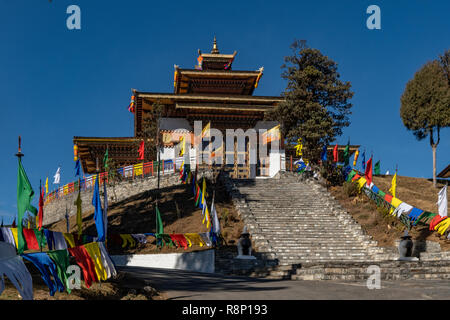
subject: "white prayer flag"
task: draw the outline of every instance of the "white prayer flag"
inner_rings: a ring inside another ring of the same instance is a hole
[[[60,167],[58,167],[56,174],[54,176],[54,180],[53,184],[59,184],[60,182]]]
[[[217,233],[215,234],[220,234],[220,224],[216,209],[215,210],[214,201],[214,196],[212,201],[211,208],[211,213],[213,216],[213,232]]]
[[[437,201],[439,215],[442,217],[447,217],[448,215],[448,209],[447,190],[447,185],[446,185],[439,191],[438,198],[438,203]]]

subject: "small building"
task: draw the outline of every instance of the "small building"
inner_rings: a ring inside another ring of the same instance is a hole
[[[450,178],[450,164],[440,172],[437,176],[439,178]]]

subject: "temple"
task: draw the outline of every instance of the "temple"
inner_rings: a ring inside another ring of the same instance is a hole
[[[253,95],[263,74],[263,66],[254,71],[233,70],[232,65],[237,53],[229,54],[220,53],[215,37],[211,53],[203,53],[198,49],[197,65],[192,69],[185,69],[174,65],[174,86],[173,93],[158,93],[133,90],[134,104],[132,110],[134,114],[134,137],[103,138],[97,137],[74,137],[73,141],[78,147],[78,155],[85,173],[96,173],[96,163],[103,159],[106,149],[108,149],[109,158],[114,160],[117,165],[124,166],[142,162],[138,160],[138,145],[145,135],[145,120],[153,117],[152,111],[156,103],[163,106],[159,127],[160,138],[162,142],[161,160],[178,159],[181,133],[194,135],[194,121],[202,121],[202,127],[208,125],[221,131],[225,140],[225,129],[241,129],[245,131],[252,128],[269,130],[277,126],[276,122],[264,120],[265,113],[273,109],[284,99],[278,96],[261,96]],[[260,156],[258,152],[251,152],[247,138],[244,148],[232,150],[231,155],[235,160],[232,165],[227,166],[234,178],[251,178],[257,176],[272,176],[285,167],[285,154],[283,140],[279,137],[279,150],[272,150],[270,141],[266,146],[268,151],[266,156]],[[187,149],[185,160],[193,166],[196,162],[198,153],[191,144]],[[224,157],[229,156],[230,152],[227,148]],[[241,152],[243,161],[237,161]],[[145,158],[145,161],[157,160]],[[258,141],[257,151],[260,144]]]

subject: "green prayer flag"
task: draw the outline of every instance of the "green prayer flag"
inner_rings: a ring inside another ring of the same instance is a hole
[[[343,153],[344,158],[344,162],[345,166],[348,166],[349,164],[349,143],[348,143],[345,148],[344,151],[344,155]]]
[[[103,165],[106,171],[108,168],[108,150],[107,148],[103,159]]]
[[[20,159],[19,157],[18,175],[17,184],[17,200],[18,218],[17,222],[18,240],[17,248],[19,254],[22,254],[26,247],[26,243],[23,234],[23,229],[22,222],[26,211],[32,212],[36,217],[38,210],[30,204],[34,196],[34,192],[29,181]]]
[[[80,236],[82,233],[82,204],[81,195],[80,197],[81,190],[79,190],[77,199],[76,200],[74,203],[74,206],[75,204],[77,208],[76,223],[77,221],[78,231],[78,235]]]
[[[53,250],[55,251],[50,251],[46,253],[55,264],[57,269],[58,278],[59,277],[62,282],[65,286],[68,293],[69,293],[70,295],[71,291],[67,274],[67,270],[70,265],[69,261],[69,257],[68,250]]]
[[[353,180],[351,179],[358,173],[354,170],[352,170],[348,175],[347,180],[348,182]]]
[[[163,225],[159,209],[158,210],[158,206],[156,206],[156,234],[163,234],[164,232]]]
[[[39,230],[35,228],[34,231],[36,238],[38,242],[40,248],[43,249],[47,244],[46,238],[42,229],[40,232]]]
[[[374,175],[380,175],[380,161],[377,161],[374,166]]]

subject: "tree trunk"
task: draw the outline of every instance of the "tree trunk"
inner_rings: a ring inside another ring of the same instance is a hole
[[[436,151],[437,145],[435,144],[432,145],[433,161],[433,185],[436,189],[437,186],[436,177]]]

